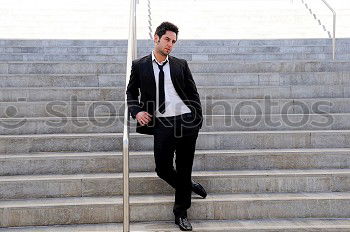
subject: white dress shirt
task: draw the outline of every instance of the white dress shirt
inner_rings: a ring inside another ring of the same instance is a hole
[[[191,111],[184,103],[179,96],[176,91],[172,82],[170,74],[170,67],[168,57],[168,55],[166,58],[163,62],[159,63],[155,57],[153,50],[152,52],[152,61],[154,74],[155,78],[156,88],[156,107],[155,116],[158,117],[167,117],[179,115],[186,113],[190,113]],[[159,83],[159,68],[157,64],[161,65],[166,61],[168,61],[163,67],[164,75],[164,80],[165,102],[165,110],[164,114],[160,113],[158,109],[159,109],[159,90],[158,85],[159,87],[158,81]]]

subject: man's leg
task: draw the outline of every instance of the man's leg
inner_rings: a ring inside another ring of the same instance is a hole
[[[192,182],[191,179],[192,170],[194,157],[196,142],[198,136],[198,132],[191,135],[187,135],[180,137],[176,138],[176,179],[175,202],[173,212],[176,216],[187,216],[187,209],[189,209],[191,205]]]
[[[173,165],[173,161],[175,148],[175,143],[174,130],[172,127],[166,126],[161,123],[158,123],[155,129],[154,138],[154,155],[156,168],[155,170],[158,176],[165,181],[174,188],[176,187],[176,172]]]

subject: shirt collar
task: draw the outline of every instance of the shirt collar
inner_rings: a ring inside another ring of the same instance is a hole
[[[161,65],[166,61],[170,61],[168,59],[168,55],[167,55],[165,60],[161,63],[158,62],[154,54],[154,51],[152,51],[152,61],[154,61],[160,65]]]

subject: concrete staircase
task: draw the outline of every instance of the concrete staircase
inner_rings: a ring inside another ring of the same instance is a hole
[[[195,231],[289,231],[350,231],[350,39],[337,40],[337,61],[331,61],[331,41],[324,39],[303,39],[299,40],[199,40],[180,41],[173,54],[188,60],[200,93],[205,114],[205,121],[198,140],[193,172],[193,178],[203,184],[209,194],[205,200],[193,195],[192,206],[188,213]],[[122,157],[121,153],[126,46],[126,41],[79,40],[0,40],[0,231],[122,231]],[[179,231],[173,220],[172,210],[174,190],[155,175],[152,148],[152,137],[131,133],[130,179],[132,231]],[[139,41],[139,56],[147,54],[153,49],[151,41]]]

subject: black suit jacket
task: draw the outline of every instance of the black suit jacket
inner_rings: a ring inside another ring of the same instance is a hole
[[[128,107],[132,118],[136,119],[136,114],[141,111],[145,111],[152,115],[152,121],[142,127],[138,122],[137,125],[136,132],[143,134],[153,134],[155,112],[156,108],[156,85],[152,61],[152,55],[150,55],[137,59],[132,62],[132,66],[130,78],[126,91]],[[186,60],[176,58],[172,56],[168,56],[170,68],[170,73],[172,82],[177,93],[182,100],[189,108],[194,116],[194,122],[198,126],[197,130],[201,128],[203,119],[202,110],[200,99],[196,86]]]

